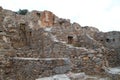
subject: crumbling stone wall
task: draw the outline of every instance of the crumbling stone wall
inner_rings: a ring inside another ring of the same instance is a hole
[[[105,45],[103,46],[105,46],[112,49],[113,47],[115,49],[120,48],[120,44],[118,44],[120,40],[120,32],[114,31],[110,32],[103,33],[101,32],[102,33],[98,33],[95,35],[96,37],[95,39],[98,40],[103,44]],[[98,37],[96,36],[100,36]]]
[[[2,73],[2,78],[5,80],[10,79],[8,80],[12,79],[13,80],[13,79],[18,80],[35,80],[36,78],[48,76],[58,74],[58,73],[60,74],[68,72],[70,69],[70,61],[67,59],[51,59],[43,58],[45,59],[33,58],[12,58],[8,61],[10,62],[8,63],[4,66],[5,70],[4,68],[4,73]]]
[[[40,16],[41,26],[44,27],[49,27],[54,25],[54,14],[52,12],[48,11],[45,11],[41,13]]]
[[[30,61],[22,60],[12,60],[11,62],[11,58],[15,57],[34,58],[69,58],[70,62],[70,66],[69,70],[73,72],[84,72],[88,74],[103,74],[104,72],[103,67],[113,66],[117,63],[116,60],[120,61],[116,57],[117,55],[114,50],[110,49],[112,48],[107,47],[107,44],[104,44],[105,39],[103,39],[108,36],[113,36],[113,33],[107,33],[107,36],[106,35],[106,33],[102,33],[97,30],[96,28],[85,26],[87,27],[82,27],[77,23],[70,24],[70,20],[59,18],[52,13],[53,12],[45,11],[41,12],[35,11],[30,12],[25,15],[20,15],[16,14],[11,11],[7,10],[2,10],[2,16],[0,16],[0,18],[4,17],[1,22],[0,31],[0,61],[1,59],[0,66],[2,78],[6,78],[13,79],[19,78],[21,80],[24,78],[27,80],[31,78],[32,80],[39,76],[39,75],[46,76],[51,75],[59,73],[65,73],[66,71],[65,72],[60,69],[66,69],[66,65],[69,65],[67,64],[62,63],[58,60],[55,60],[55,63],[51,61],[50,62],[43,62],[28,60]],[[68,37],[71,36],[72,40],[70,44],[69,44]],[[80,44],[80,46],[75,46],[75,44]],[[48,67],[49,70],[46,70],[46,66]],[[25,71],[25,73],[21,73]],[[50,74],[46,75],[46,73]],[[39,68],[42,67],[43,65],[43,68]],[[61,61],[64,62],[66,61]],[[32,70],[27,70],[30,69]],[[44,71],[45,73],[42,72]],[[29,76],[32,75],[34,76]]]
[[[116,49],[120,48],[120,44],[118,44],[120,41],[120,32],[114,31],[113,32],[109,32],[104,34],[106,42],[105,41],[105,46],[109,47],[107,48],[112,48]]]
[[[119,57],[120,57],[120,53],[119,52],[120,52],[120,45],[119,42],[120,42],[120,32],[117,32],[118,31],[106,32],[107,33],[99,32],[99,33],[95,34],[96,37],[95,38],[98,42],[100,42],[101,44],[110,49],[112,52],[108,54],[109,55],[109,60],[111,59],[110,63],[113,63],[113,65],[112,66],[120,66],[119,62],[120,63],[120,58]],[[113,56],[112,58],[110,56]],[[98,37],[99,36],[99,37]],[[113,59],[114,59],[114,60]],[[113,61],[112,60],[113,60]]]

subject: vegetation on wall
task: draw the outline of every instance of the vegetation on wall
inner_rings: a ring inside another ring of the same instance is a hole
[[[16,14],[25,15],[29,12],[27,9],[21,9],[23,10],[19,9],[19,11],[15,12]]]

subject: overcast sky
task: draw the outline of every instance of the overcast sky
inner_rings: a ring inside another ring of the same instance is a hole
[[[20,9],[28,9],[29,11],[33,10],[37,10],[41,11],[46,10],[52,11],[53,13],[59,17],[64,18],[70,19],[72,23],[73,22],[76,22],[80,24],[82,26],[92,26],[97,28],[101,31],[105,31],[103,32],[110,31],[114,31],[112,30],[120,31],[120,0],[0,0],[0,6],[1,6],[5,9],[9,9],[14,11],[18,11]]]

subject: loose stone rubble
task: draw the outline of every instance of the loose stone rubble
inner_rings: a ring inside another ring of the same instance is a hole
[[[120,39],[120,32],[115,31],[111,32],[105,32],[107,33],[101,32],[96,28],[89,26],[85,26],[83,27],[77,23],[71,23],[69,19],[65,19],[57,17],[56,15],[49,11],[33,11],[29,12],[25,15],[19,15],[12,11],[4,9],[0,6],[0,79],[3,80],[33,80],[39,77],[45,77],[57,74],[62,74],[66,73],[70,71],[75,73],[84,72],[87,74],[93,75],[95,74],[104,75],[105,71],[103,67],[111,67],[120,66],[120,43],[119,45]]]

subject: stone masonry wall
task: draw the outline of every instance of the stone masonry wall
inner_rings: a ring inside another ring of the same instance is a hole
[[[58,74],[58,73],[60,74],[68,72],[70,69],[70,63],[69,59],[65,58],[67,59],[62,58],[60,59],[56,58],[58,59],[44,58],[43,59],[37,58],[11,58],[9,62],[10,65],[8,65],[8,64],[4,66],[5,68],[3,72],[5,73],[1,74],[3,79],[6,80],[11,80],[9,79],[16,80],[35,80],[36,78],[48,76]]]
[[[2,13],[0,9],[0,64],[0,79],[5,80],[3,79],[22,80],[29,80],[33,80],[37,77],[49,76],[50,75],[61,73],[66,73],[67,71],[76,72],[84,72],[88,74],[104,74],[105,71],[104,71],[103,67],[110,67],[115,65],[119,59],[116,57],[117,55],[114,49],[110,48],[103,44],[104,40],[102,43],[101,36],[103,40],[105,34],[100,32],[99,31],[99,30],[95,28],[86,26],[87,27],[83,27],[76,23],[70,23],[70,20],[66,19],[59,18],[52,13],[53,12],[45,11],[41,12],[37,11],[33,11],[28,13],[25,15],[19,15],[9,10],[4,10],[3,8]],[[52,58],[68,58],[67,63],[66,60],[45,60],[41,62],[42,61],[38,59],[42,59],[42,58],[46,59],[47,58],[51,59]],[[72,43],[68,44],[68,36],[69,36],[73,39]],[[32,58],[29,60],[24,60],[28,58]],[[96,35],[100,35],[101,37],[97,37]],[[78,45],[79,43],[79,46],[75,46]],[[17,59],[13,59],[16,58],[17,56]],[[34,59],[36,60],[31,60]]]

